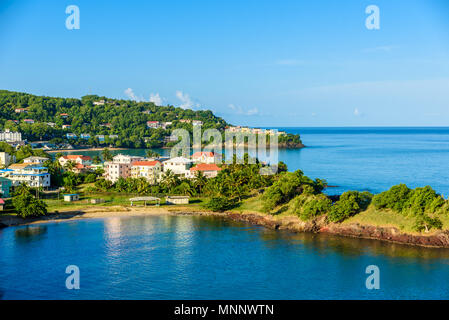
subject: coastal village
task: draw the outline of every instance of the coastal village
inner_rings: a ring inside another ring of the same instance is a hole
[[[106,161],[95,164],[90,156],[69,154],[61,156],[57,159],[61,167],[65,170],[69,170],[77,174],[92,172],[98,169],[102,169],[104,178],[113,183],[117,182],[121,178],[125,179],[130,178],[143,178],[151,184],[156,184],[161,181],[162,174],[170,171],[177,176],[181,178],[193,179],[199,171],[207,178],[211,178],[216,177],[221,168],[217,165],[222,163],[222,156],[213,152],[195,152],[190,158],[180,157],[171,158],[165,157],[154,157],[150,158],[146,157],[121,154],[114,155],[111,161]],[[50,159],[46,157],[33,156],[25,158],[22,163],[15,163],[16,158],[5,152],[0,152],[0,166],[4,168],[0,170],[0,191],[2,199],[11,197],[11,188],[24,184],[33,188],[41,188],[44,190],[48,190],[52,188],[51,181],[51,176],[45,164]],[[70,202],[77,197],[68,197]]]

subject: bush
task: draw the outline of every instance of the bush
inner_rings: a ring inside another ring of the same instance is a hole
[[[317,179],[315,181],[304,175],[300,169],[294,172],[287,172],[281,173],[279,178],[272,186],[268,187],[262,197],[264,211],[269,212],[279,205],[288,202],[296,196],[303,193],[308,194],[315,194],[320,193],[326,184],[326,181]]]
[[[320,215],[327,213],[331,209],[332,201],[328,197],[322,194],[318,195],[310,195],[302,194],[293,199],[291,203],[291,207],[293,208],[293,212],[299,216],[303,220],[308,220]]]
[[[232,199],[231,199],[224,197],[220,196],[218,197],[214,197],[212,198],[204,205],[206,208],[216,212],[221,212],[232,209],[239,205],[239,203],[236,198]]]
[[[370,203],[373,195],[368,192],[349,191],[342,194],[340,198],[331,208],[328,214],[329,220],[333,222],[340,222],[364,210],[368,207]]]
[[[416,219],[413,229],[419,232],[426,231],[424,232],[429,232],[429,230],[433,228],[438,229],[442,229],[443,224],[442,223],[440,219],[436,218],[432,218],[427,215],[423,214],[424,215],[419,215]]]
[[[444,199],[431,188],[432,187],[427,186],[423,188],[417,188],[413,190],[409,189],[406,185],[402,184],[391,187],[389,190],[374,196],[373,201],[374,206],[378,209],[387,208],[399,213],[411,213],[414,215],[420,215],[426,212],[433,213],[437,212],[445,203]]]

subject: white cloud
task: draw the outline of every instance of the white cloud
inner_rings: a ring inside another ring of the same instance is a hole
[[[161,106],[163,104],[163,100],[160,96],[159,93],[151,93],[150,96],[149,101],[152,102],[157,106]]]
[[[139,97],[135,95],[133,89],[129,88],[124,91],[124,92],[130,99],[138,102],[144,101],[144,98],[143,97]]]
[[[242,115],[249,115],[247,116],[255,115],[259,114],[259,112],[258,108],[253,108],[246,111],[247,110],[243,110],[243,108],[239,106],[235,106],[234,104],[230,104],[227,106],[237,114]]]
[[[178,90],[177,92],[176,90],[176,97],[181,101],[181,105],[178,106],[182,108],[183,109],[191,109],[198,108],[200,105],[192,100],[188,94],[181,92],[183,91]]]
[[[361,114],[361,113],[358,108],[355,108],[353,113],[354,113],[355,116],[360,116]]]

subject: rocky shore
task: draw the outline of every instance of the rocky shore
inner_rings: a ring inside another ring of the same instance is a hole
[[[192,215],[215,216],[239,222],[244,222],[265,227],[274,230],[287,230],[291,232],[303,232],[320,233],[357,238],[372,239],[412,245],[431,247],[449,248],[449,230],[439,231],[428,235],[403,233],[399,229],[392,227],[379,227],[367,225],[353,224],[344,224],[328,223],[324,217],[319,217],[315,219],[305,222],[294,216],[289,216],[279,217],[258,213],[242,213],[230,212],[220,213],[201,210],[193,210],[187,206],[185,207],[127,207],[118,206],[114,207],[102,207],[76,211],[66,211],[40,218],[23,219],[12,216],[0,216],[0,228],[10,226],[25,225],[49,222],[56,222],[81,219],[94,218],[101,218],[125,216],[167,215]]]

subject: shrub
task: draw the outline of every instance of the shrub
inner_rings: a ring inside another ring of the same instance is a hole
[[[303,220],[308,220],[317,216],[327,213],[331,208],[332,202],[328,197],[322,194],[318,195],[310,195],[302,194],[293,199],[291,203],[291,207],[293,208],[293,212],[299,216]]]
[[[378,209],[386,208],[391,209],[397,212],[401,212],[405,207],[408,200],[409,200],[410,194],[412,190],[408,188],[405,184],[401,184],[392,187],[387,191],[381,193],[373,197],[373,202],[374,206]]]
[[[236,198],[232,199],[231,199],[221,196],[217,196],[219,197],[214,197],[209,200],[204,206],[208,209],[213,210],[211,211],[221,212],[232,209],[239,205],[239,203]]]
[[[331,208],[328,214],[329,220],[333,222],[340,222],[354,215],[367,208],[371,201],[373,195],[368,192],[349,191],[342,194],[340,198]]]
[[[432,218],[427,215],[423,214],[417,217],[415,223],[413,227],[413,229],[419,232],[426,231],[424,232],[429,232],[429,230],[433,228],[438,229],[442,229],[443,224],[442,223],[440,219],[436,218]]]

